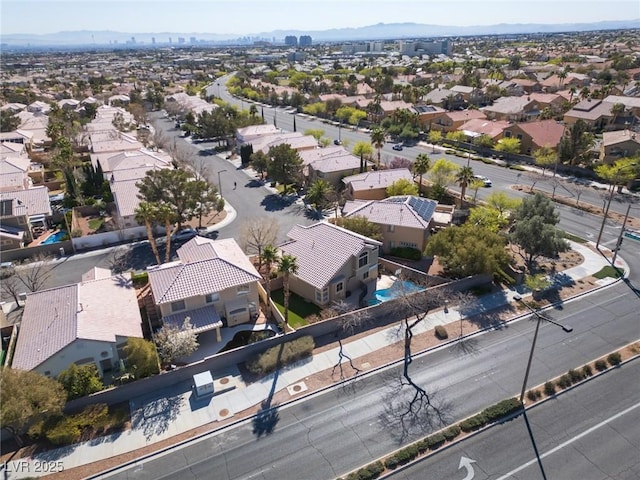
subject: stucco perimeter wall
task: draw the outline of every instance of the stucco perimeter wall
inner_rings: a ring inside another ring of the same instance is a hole
[[[111,405],[126,401],[137,396],[146,395],[151,391],[158,390],[182,382],[192,380],[193,375],[209,370],[216,379],[216,370],[222,370],[228,366],[244,362],[253,356],[267,349],[306,335],[316,338],[336,332],[342,325],[342,315],[306,326],[292,332],[274,337],[243,347],[209,357],[199,362],[151,377],[143,379],[69,402],[64,410],[71,412],[79,410],[88,405],[99,403],[104,403]],[[462,291],[490,283],[492,277],[485,275],[479,275],[432,287],[415,295],[429,295],[438,290],[447,290],[453,292]],[[371,307],[367,307],[368,312],[379,324],[383,323],[390,324],[400,320],[396,301],[391,300]]]

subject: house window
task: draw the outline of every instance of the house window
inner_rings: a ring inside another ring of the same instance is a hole
[[[105,358],[109,356],[109,352],[105,351],[102,351],[100,355],[101,355],[101,357]]]
[[[388,225],[388,232],[395,232],[395,225]]]
[[[250,286],[247,284],[242,285],[238,286],[237,291],[237,295],[239,296],[248,294],[250,290]]]
[[[181,311],[186,309],[185,301],[184,300],[180,300],[175,302],[171,303],[171,310],[172,312],[176,312]]]
[[[506,138],[510,138],[512,135],[510,131],[505,131],[504,137],[505,136]]]
[[[369,271],[368,271],[364,272],[364,273],[362,277],[363,280],[365,280],[369,278]]]
[[[324,304],[328,302],[328,288],[326,287],[321,290],[316,289],[315,293],[316,301],[317,303]]]
[[[210,293],[205,296],[205,303],[208,304],[217,302],[220,300],[220,296],[219,293]]]
[[[517,134],[516,137],[517,139],[522,140],[523,137],[522,134]]]
[[[361,254],[360,254],[358,262],[358,268],[362,268],[368,264],[368,251],[367,253],[366,251]]]
[[[48,370],[44,372],[45,377],[46,376],[50,376],[51,374],[52,373]]]
[[[342,282],[340,282],[336,284],[335,289],[336,293],[343,291],[344,287],[344,283]]]

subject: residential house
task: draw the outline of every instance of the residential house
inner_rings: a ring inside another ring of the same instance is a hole
[[[130,98],[128,95],[122,94],[119,94],[111,96],[108,99],[108,105],[111,106],[116,106],[123,107],[129,104],[130,102]]]
[[[454,110],[466,107],[464,99],[462,94],[451,91],[453,90],[442,88],[437,88],[432,90],[422,97],[422,101],[428,104],[431,104],[439,106],[447,110]]]
[[[17,187],[12,190],[0,191],[0,223],[3,227],[0,231],[0,249],[22,248],[22,241],[29,243],[47,230],[46,219],[52,215],[47,186],[42,185],[30,188]]]
[[[300,151],[299,155],[303,163],[303,173],[310,183],[317,179],[323,179],[335,187],[333,188],[338,188],[342,179],[346,176],[350,176],[359,173],[361,167],[360,158],[352,154],[341,146],[318,148],[311,150]],[[364,167],[367,166],[366,160]]]
[[[97,168],[99,160],[105,179],[110,179],[109,173],[121,169],[146,168],[149,170],[156,168],[173,168],[172,160],[170,155],[162,151],[154,151],[142,148],[134,150],[128,150],[117,152],[109,152],[100,155],[92,154],[91,159],[93,167]]]
[[[375,289],[378,272],[378,257],[382,243],[326,222],[322,222],[307,226],[296,226],[287,233],[288,241],[279,247],[282,253],[296,257],[298,272],[290,275],[290,290],[306,300],[322,307],[352,297],[359,300]]]
[[[565,113],[563,119],[568,128],[572,126],[580,119],[591,129],[596,130],[601,130],[610,124],[613,119],[612,108],[614,104],[600,100],[588,98],[576,104],[572,109]]]
[[[600,154],[599,158],[601,162],[610,164],[621,158],[634,156],[640,152],[640,134],[636,132],[628,130],[622,130],[607,132],[603,132],[603,138],[600,147]]]
[[[312,135],[304,135],[300,132],[291,132],[289,133],[281,133],[262,136],[253,140],[252,144],[254,152],[261,151],[267,154],[270,148],[283,144],[287,144],[294,150],[299,151],[310,150],[318,148],[318,142]]]
[[[487,99],[485,92],[481,89],[476,87],[461,85],[454,85],[449,89],[456,94],[460,94],[466,105],[482,105],[486,103]]]
[[[481,118],[479,118],[469,120],[459,127],[458,130],[463,132],[470,141],[482,135],[485,135],[489,137],[495,142],[503,138],[504,132],[512,123],[505,121],[490,120]]]
[[[274,125],[270,124],[264,124],[260,125],[253,125],[237,129],[236,136],[237,145],[242,145],[250,143],[255,140],[267,135],[274,135],[282,132],[281,130]]]
[[[550,147],[555,151],[565,131],[565,127],[563,123],[552,120],[543,120],[541,121],[520,123],[509,125],[504,131],[504,138],[516,138],[520,140],[521,147],[520,152],[529,155],[543,147]]]
[[[410,182],[414,182],[414,175],[406,168],[372,171],[345,177],[342,180],[345,186],[345,196],[349,199],[374,200],[380,200],[387,197],[386,190],[389,186],[402,178]]]
[[[439,131],[446,135],[446,133],[457,130],[466,122],[473,119],[486,119],[486,115],[480,110],[472,109],[474,110],[454,111],[446,112],[439,116],[431,125],[431,129]]]
[[[512,121],[516,122],[529,121],[538,117],[540,113],[539,103],[528,96],[520,97],[500,97],[492,105],[484,107],[481,109],[485,114],[487,118],[493,120]]]
[[[520,93],[510,93],[514,90],[507,88],[506,90],[509,95],[519,95],[530,94],[541,91],[542,87],[538,81],[532,79],[524,78],[513,78],[507,81],[514,85],[518,88]]]
[[[197,235],[177,250],[178,260],[158,266],[147,268],[153,299],[164,324],[181,326],[188,316],[197,334],[214,329],[220,342],[220,330],[223,326],[230,327],[249,322],[257,317],[259,303],[258,286],[261,276],[236,242],[232,239],[213,240]]]
[[[418,116],[420,123],[425,130],[430,130],[433,123],[437,122],[440,117],[447,113],[447,111],[437,106],[431,105],[415,105],[409,110]]]
[[[80,101],[74,99],[68,98],[70,99],[63,99],[58,101],[58,105],[61,109],[66,110],[71,110],[71,111],[75,110],[79,107],[80,103]]]
[[[538,106],[538,110],[541,112],[548,108],[551,113],[556,114],[563,112],[563,108],[565,101],[566,101],[562,95],[555,93],[533,93],[526,96],[530,99],[537,102]]]
[[[166,101],[170,103],[174,102],[181,106],[186,111],[191,111],[196,117],[205,111],[210,113],[218,107],[216,104],[210,103],[203,99],[197,96],[188,95],[188,94],[180,92],[166,97]]]
[[[380,227],[382,234],[383,252],[388,253],[396,247],[409,247],[424,251],[431,231],[437,227],[441,228],[451,223],[453,212],[446,209],[441,209],[437,212],[438,203],[432,200],[415,196],[396,196],[378,200],[359,200],[347,201],[343,208],[343,217],[363,216]]]
[[[23,370],[33,370],[54,379],[71,365],[95,365],[100,375],[118,368],[125,356],[123,350],[128,338],[143,338],[142,321],[135,289],[128,274],[104,276],[100,274],[88,277],[79,283],[35,292],[27,295],[11,368]]]
[[[7,142],[17,143],[24,146],[29,152],[33,146],[33,133],[29,131],[24,131],[19,129],[14,131],[8,132],[0,132],[0,142],[4,143]]]

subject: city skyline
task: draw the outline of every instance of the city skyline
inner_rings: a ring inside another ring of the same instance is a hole
[[[568,24],[637,19],[640,15],[637,1],[620,0],[603,2],[597,0],[575,1],[531,0],[493,0],[486,2],[475,0],[404,0],[395,2],[387,0],[333,0],[263,1],[193,0],[184,2],[140,0],[131,1],[117,0],[108,1],[94,0],[73,1],[5,0],[0,7],[2,35],[19,34],[47,34],[65,31],[106,30],[128,33],[160,33],[164,32],[203,33],[244,36],[279,31],[313,31],[407,22],[435,25],[474,26],[505,24]]]

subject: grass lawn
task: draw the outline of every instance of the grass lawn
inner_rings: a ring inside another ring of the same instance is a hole
[[[624,273],[622,269],[615,268],[611,266],[604,266],[600,271],[596,272],[593,276],[598,279],[602,279],[607,277],[618,278]]]
[[[96,218],[89,220],[88,223],[89,228],[93,230],[97,230],[101,227],[104,222],[105,221],[101,218]]]
[[[289,299],[289,323],[294,329],[308,324],[309,323],[304,319],[309,316],[320,312],[320,308],[314,304],[303,299],[303,298],[292,292]],[[275,291],[271,292],[271,296],[279,311],[282,313],[284,312],[284,289],[280,289]]]

